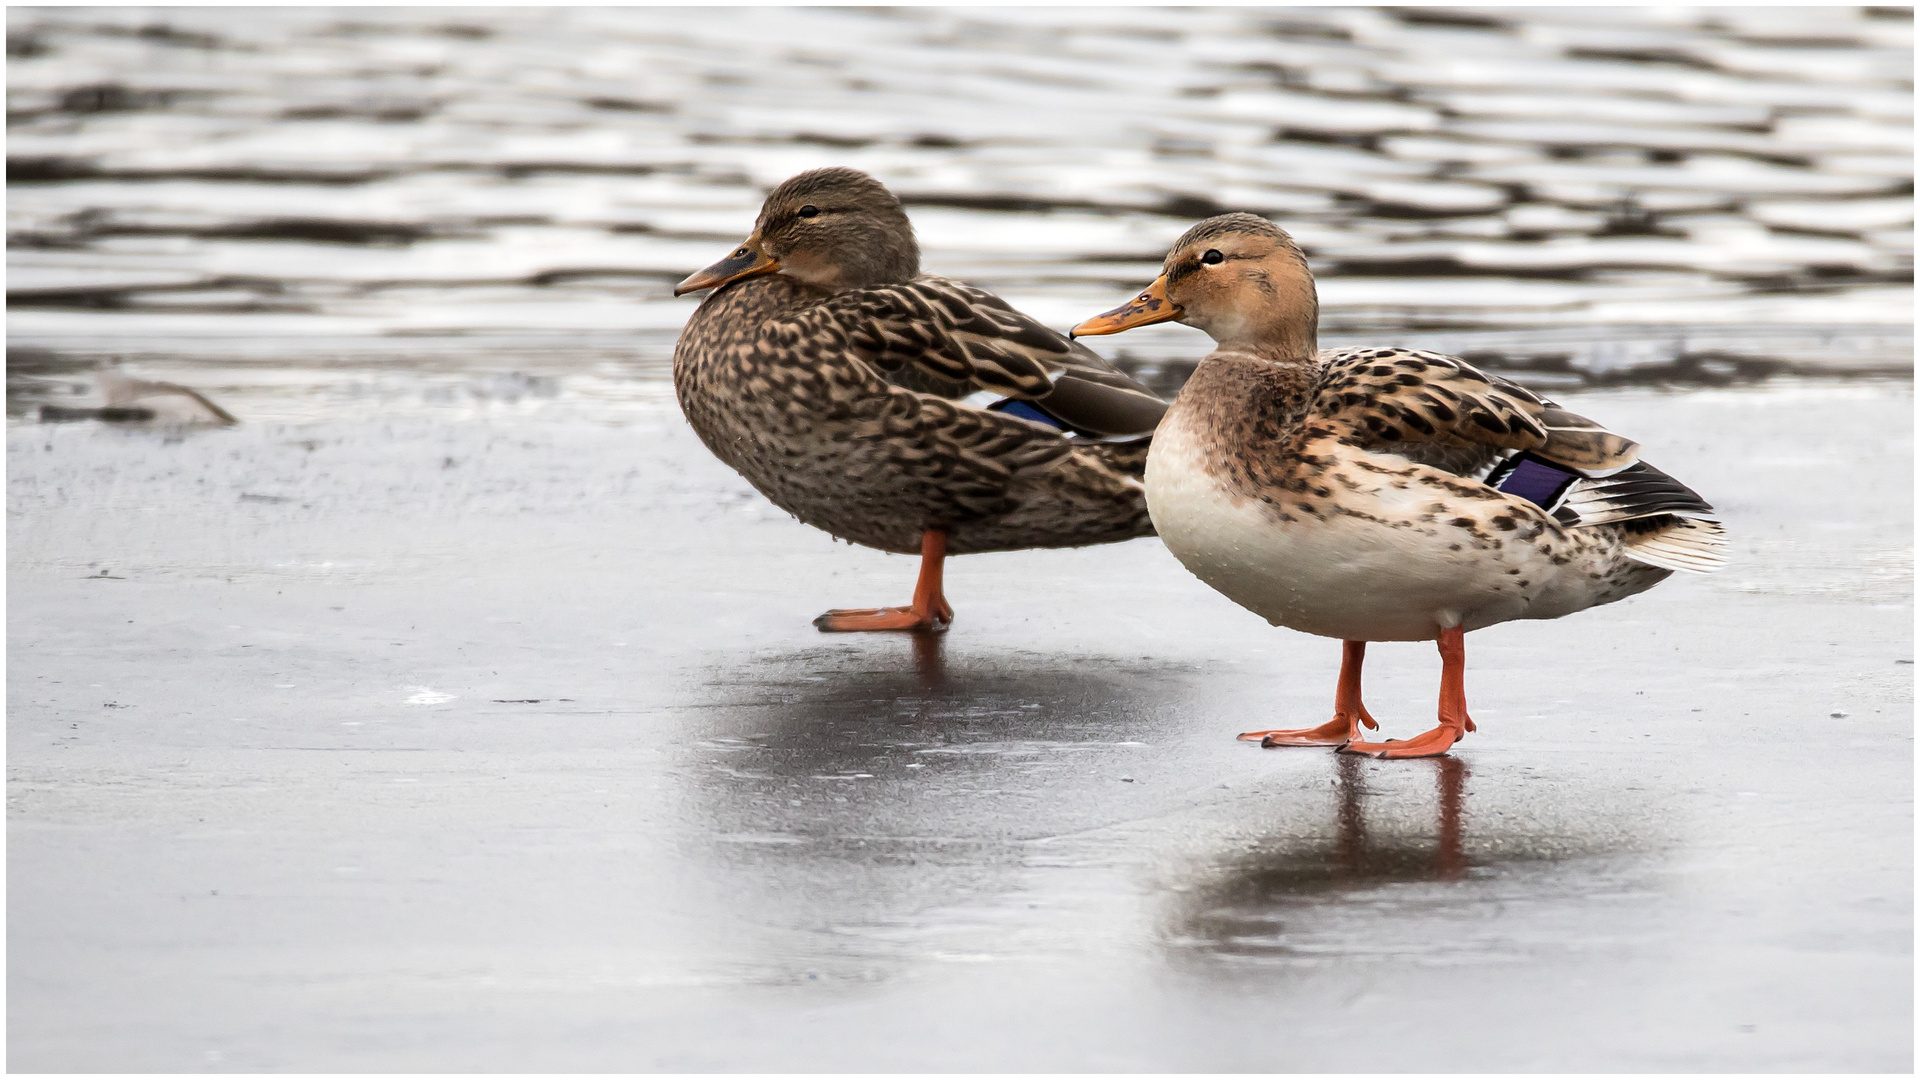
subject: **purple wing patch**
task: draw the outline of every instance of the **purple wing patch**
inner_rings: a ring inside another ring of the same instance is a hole
[[[1510,458],[1490,475],[1487,482],[1497,490],[1535,503],[1544,509],[1551,510],[1581,474],[1567,470],[1524,451]]]

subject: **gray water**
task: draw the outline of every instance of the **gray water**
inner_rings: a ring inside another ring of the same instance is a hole
[[[204,9],[12,8],[8,14],[10,413],[87,387],[74,373],[111,361],[216,391],[245,418],[313,416],[355,403],[418,404],[451,384],[491,401],[504,374],[535,380],[534,392],[621,400],[656,386],[693,299],[672,299],[669,286],[743,237],[766,188],[803,168],[845,163],[880,175],[908,202],[931,271],[978,282],[1059,327],[1106,308],[1150,279],[1168,243],[1198,217],[1233,208],[1269,214],[1302,240],[1320,277],[1326,344],[1401,343],[1453,351],[1547,387],[1653,381],[1682,385],[1751,381],[1787,371],[1834,374],[1911,372],[1912,120],[1910,8],[1600,9]],[[1171,389],[1200,346],[1193,331],[1161,326],[1098,344]]]

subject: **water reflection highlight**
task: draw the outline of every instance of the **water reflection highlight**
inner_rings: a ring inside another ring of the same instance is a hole
[[[1555,865],[1556,880],[1573,891],[1618,891],[1620,868],[1604,858],[1573,870],[1572,860],[1630,852],[1646,843],[1621,821],[1589,824],[1563,820],[1566,812],[1550,797],[1520,810],[1503,801],[1501,811],[1477,824],[1469,806],[1473,770],[1459,756],[1393,764],[1418,767],[1387,769],[1346,756],[1331,757],[1330,798],[1316,816],[1296,805],[1261,838],[1190,873],[1196,884],[1177,883],[1165,939],[1177,961],[1316,963],[1329,958],[1421,957],[1486,962],[1511,956],[1516,948],[1492,919],[1506,878],[1530,865]],[[1501,789],[1541,777],[1518,775],[1502,779]]]

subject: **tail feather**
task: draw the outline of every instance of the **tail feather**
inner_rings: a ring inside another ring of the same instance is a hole
[[[1689,518],[1709,518],[1713,513],[1713,507],[1691,489],[1663,472],[1644,462],[1636,463],[1609,476],[1590,478],[1577,483],[1570,489],[1562,506],[1582,526],[1609,524],[1636,519],[1669,514]]]
[[[1710,574],[1725,565],[1728,542],[1724,528],[1716,521],[1677,517],[1669,527],[1626,538],[1624,555],[1636,561],[1665,569]]]

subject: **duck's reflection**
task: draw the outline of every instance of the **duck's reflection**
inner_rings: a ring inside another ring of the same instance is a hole
[[[1465,780],[1471,775],[1464,764],[1454,757],[1442,757],[1434,761],[1438,774],[1437,847],[1435,861],[1436,877],[1445,880],[1453,880],[1464,876],[1467,866],[1461,843],[1461,819]]]
[[[1532,764],[1481,765],[1482,779],[1459,757],[1388,763],[1328,754],[1325,769],[1299,776],[1296,789],[1246,804],[1265,819],[1246,824],[1238,842],[1188,863],[1171,879],[1162,940],[1175,964],[1195,964],[1209,975],[1263,963],[1293,966],[1397,957],[1422,962],[1481,961],[1519,949],[1489,912],[1523,878],[1535,895],[1618,893],[1643,867],[1639,857],[1662,817],[1639,790],[1587,786],[1572,793],[1548,770]]]
[[[944,645],[946,637],[944,633],[917,632],[910,635],[916,675],[921,690],[930,692],[940,690],[944,683]]]
[[[1327,883],[1333,885],[1367,884],[1375,880],[1459,879],[1468,866],[1461,844],[1461,815],[1465,780],[1471,775],[1462,760],[1449,756],[1421,762],[1433,771],[1437,788],[1434,841],[1430,859],[1422,859],[1418,844],[1410,846],[1398,840],[1370,840],[1364,804],[1368,794],[1362,759],[1349,755],[1336,755],[1338,802],[1336,814],[1335,855]]]
[[[1128,657],[1062,657],[1024,652],[953,654],[940,635],[900,635],[850,648],[840,643],[738,661],[701,673],[702,699],[682,763],[687,851],[698,851],[707,876],[725,884],[725,918],[752,924],[754,962],[842,978],[871,979],[919,957],[1014,947],[1027,905],[1006,902],[1029,873],[1030,840],[1104,824],[1114,813],[1105,801],[1139,765],[1154,724],[1185,689],[1185,671]],[[982,932],[979,919],[1011,919],[1006,931]]]
[[[1199,874],[1201,884],[1180,890],[1170,939],[1186,953],[1231,957],[1316,954],[1339,950],[1338,934],[1328,936],[1344,900],[1373,895],[1391,885],[1462,881],[1477,864],[1475,855],[1496,861],[1506,856],[1469,845],[1467,834],[1468,765],[1457,757],[1382,764],[1346,755],[1331,755],[1331,829],[1304,827],[1297,817],[1287,822],[1283,831]]]
[[[1458,879],[1464,876],[1469,864],[1461,842],[1465,783],[1471,774],[1464,762],[1453,756],[1418,761],[1411,769],[1373,770],[1363,758],[1337,754],[1333,758],[1335,800],[1331,843],[1284,844],[1263,850],[1243,867],[1242,883],[1254,894],[1273,897],[1396,882]],[[1403,822],[1384,822],[1370,828],[1369,803],[1381,803],[1385,794],[1378,786],[1391,781],[1405,801],[1417,800],[1415,774],[1430,779],[1432,792],[1431,829],[1408,830]]]

